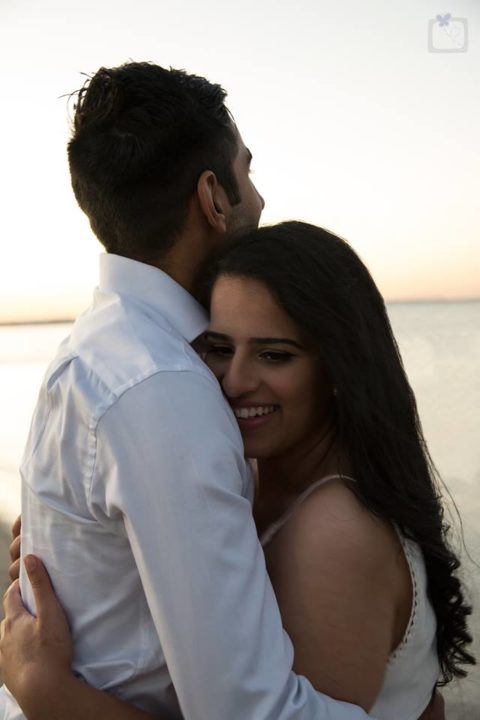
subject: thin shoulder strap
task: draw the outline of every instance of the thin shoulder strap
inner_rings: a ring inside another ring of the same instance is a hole
[[[302,493],[298,497],[288,510],[276,521],[269,526],[262,534],[260,540],[261,545],[265,546],[289,519],[297,507],[311,494],[319,487],[334,479],[338,479],[348,480],[352,482],[356,482],[356,480],[350,476],[337,474],[330,474],[314,482]]]

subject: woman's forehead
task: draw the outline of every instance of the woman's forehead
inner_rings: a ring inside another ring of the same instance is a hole
[[[289,337],[297,337],[299,333],[295,324],[286,312],[278,303],[266,285],[258,280],[235,276],[225,275],[219,277],[214,286],[211,299],[211,319],[210,326],[212,330],[228,334],[236,333],[248,337],[270,337],[273,331],[283,333],[287,332]]]

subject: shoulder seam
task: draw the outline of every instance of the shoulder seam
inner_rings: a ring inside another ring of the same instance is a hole
[[[88,431],[88,438],[87,465],[85,471],[84,484],[87,500],[90,504],[91,498],[91,494],[96,463],[97,441],[97,429],[100,422],[105,415],[128,391],[133,389],[142,383],[152,378],[156,375],[167,374],[187,373],[193,376],[202,377],[208,382],[216,381],[208,368],[197,368],[188,368],[177,369],[167,368],[150,368],[120,386],[115,391],[109,390],[109,397],[97,405],[91,416]]]

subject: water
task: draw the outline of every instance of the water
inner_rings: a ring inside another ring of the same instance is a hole
[[[49,325],[14,326],[0,327],[0,396],[2,400],[0,410],[0,519],[10,523],[19,513],[20,505],[20,481],[18,469],[30,424],[30,420],[44,372],[59,343],[69,333],[70,324],[53,324]]]
[[[415,391],[425,436],[432,456],[461,513],[466,545],[473,560],[480,563],[480,306],[480,302],[394,304],[389,306],[390,317],[411,383]],[[0,327],[0,486],[0,519],[11,522],[19,512],[20,502],[18,467],[42,376],[57,345],[69,331],[69,324]],[[467,680],[447,690],[449,720],[480,717],[480,672],[476,669]],[[464,572],[474,600],[480,596],[479,568],[464,555]],[[473,627],[476,638],[476,653],[480,658],[480,629],[479,614],[477,609]]]

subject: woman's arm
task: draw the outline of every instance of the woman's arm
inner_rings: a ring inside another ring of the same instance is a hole
[[[72,657],[72,645],[70,633],[65,616],[57,600],[43,564],[31,556],[27,556],[25,564],[34,594],[37,610],[37,618],[33,617],[22,604],[18,580],[11,585],[4,598],[5,618],[1,625],[0,640],[0,661],[5,683],[17,700],[28,720],[148,720],[154,718],[158,720],[173,720],[173,714],[166,709],[165,714],[153,716],[117,699],[109,694],[90,687],[74,676],[70,669]]]
[[[283,622],[295,649],[294,670],[307,677],[318,690],[332,697],[360,705],[368,712],[380,691],[389,654],[401,638],[410,614],[411,595],[410,576],[395,533],[388,526],[365,509],[350,491],[340,482],[332,482],[320,488],[298,507],[288,522],[266,548],[267,565],[279,604]]]

